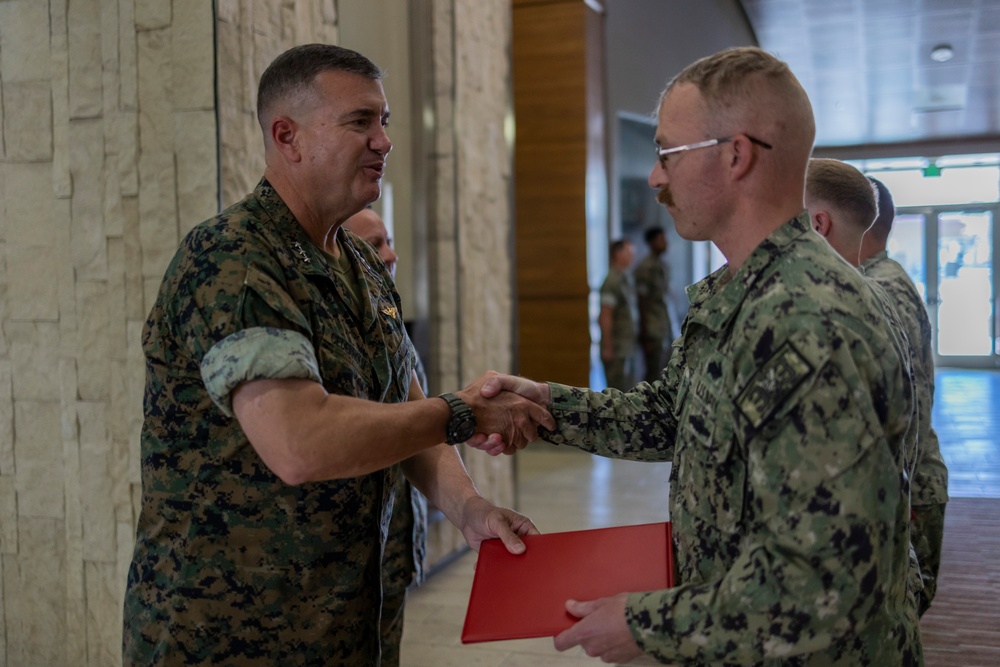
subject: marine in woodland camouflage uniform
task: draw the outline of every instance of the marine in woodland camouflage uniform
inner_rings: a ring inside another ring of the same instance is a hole
[[[377,67],[358,53],[330,45],[303,45],[280,55],[263,74],[257,104],[265,141],[265,177],[250,196],[188,233],[168,269],[142,335],[147,368],[142,437],[142,505],[124,605],[124,665],[296,665],[377,666],[380,661],[381,562],[396,476],[401,467],[426,490],[475,550],[483,539],[499,536],[514,554],[524,550],[518,535],[536,532],[528,519],[479,497],[455,449],[443,444],[453,410],[445,400],[424,400],[413,375],[414,352],[403,326],[400,303],[387,270],[371,247],[340,227],[343,220],[378,197],[385,158],[391,147],[384,128],[389,114]],[[518,445],[551,417],[523,398],[494,409],[478,392],[486,377],[455,393],[471,410],[487,439]]]
[[[397,466],[352,479],[288,486],[268,470],[232,417],[228,396],[237,383],[252,377],[312,378],[330,392],[388,402],[406,401],[413,370],[413,351],[402,323],[399,300],[390,278],[370,246],[344,232],[341,246],[357,281],[362,310],[355,315],[350,306],[354,299],[342,282],[331,279],[330,259],[313,245],[268,183],[263,180],[249,197],[191,232],[170,266],[144,332],[147,373],[143,435],[143,501],[125,611],[128,664],[154,664],[161,656],[182,655],[188,665],[252,657],[265,665],[377,664],[380,599],[380,560]]]
[[[667,248],[665,232],[662,228],[655,227],[647,230],[645,239],[649,247],[649,254],[639,262],[634,272],[639,318],[639,342],[642,349],[645,363],[645,380],[649,382],[656,380],[669,359],[673,334],[673,328],[667,304],[669,289],[669,266],[663,262],[662,257]]]

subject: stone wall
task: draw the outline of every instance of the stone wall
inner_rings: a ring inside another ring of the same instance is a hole
[[[233,200],[260,176],[260,139],[251,110],[259,69],[286,47],[304,40],[336,40],[335,0],[276,0],[266,3],[219,0],[217,24],[206,0],[3,0],[0,4],[0,600],[0,666],[120,665],[121,607],[140,493],[138,450],[144,371],[140,342],[142,326],[166,266],[183,233],[217,211],[220,198]],[[237,101],[216,118],[215,30],[219,36],[219,90]],[[224,138],[221,167],[216,153],[220,135]]]
[[[291,45],[314,41],[337,42],[337,0],[215,0],[183,0],[0,0],[0,667],[120,665],[121,608],[140,495],[138,455],[144,373],[140,334],[165,268],[184,232],[251,189],[262,172],[261,141],[254,113],[256,82],[268,61]],[[429,278],[435,346],[431,370],[443,391],[464,384],[488,368],[511,370],[510,159],[503,129],[510,95],[508,70],[509,8],[507,0],[410,0],[432,14],[432,89],[428,103],[436,114],[426,155],[430,169],[428,250],[434,267]],[[483,493],[507,505],[513,502],[512,461],[471,453],[468,464]],[[437,554],[447,553],[461,542],[454,531],[435,532]]]

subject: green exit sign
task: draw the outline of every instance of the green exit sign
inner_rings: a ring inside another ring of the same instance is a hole
[[[924,177],[940,177],[942,169],[933,163],[930,163],[927,167],[923,168],[922,173]]]

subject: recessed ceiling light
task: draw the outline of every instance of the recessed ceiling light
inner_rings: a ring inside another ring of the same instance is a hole
[[[930,58],[936,62],[946,62],[950,60],[954,57],[954,51],[950,44],[939,44],[932,49],[930,53]]]

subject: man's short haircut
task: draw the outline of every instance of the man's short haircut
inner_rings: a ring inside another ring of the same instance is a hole
[[[612,242],[610,246],[610,257],[614,258],[618,252],[625,248],[629,242],[625,239],[617,239]]]
[[[825,202],[844,212],[851,218],[850,222],[857,228],[863,230],[868,228],[874,221],[879,211],[874,186],[868,178],[853,166],[838,160],[822,158],[814,158],[809,161],[806,183],[806,191],[809,198]]]
[[[644,239],[647,244],[651,244],[654,239],[665,234],[663,227],[657,226],[651,226],[646,229],[644,233]]]
[[[259,84],[257,98],[257,114],[260,125],[264,128],[270,108],[277,102],[300,93],[310,86],[317,75],[322,72],[332,70],[354,73],[375,81],[380,81],[384,73],[370,60],[358,52],[335,45],[323,44],[307,44],[291,48],[275,58],[262,74]]]
[[[878,214],[874,223],[868,232],[881,243],[885,244],[891,231],[895,215],[895,205],[891,194],[886,186],[879,180],[869,176],[868,179],[875,187],[877,192],[878,208]]]
[[[690,83],[697,87],[708,112],[709,130],[717,132],[752,132],[751,123],[765,127],[776,124],[780,131],[800,136],[804,149],[811,148],[815,133],[815,122],[808,96],[787,63],[758,47],[732,47],[702,58],[690,64],[671,80],[661,95],[660,105],[671,90],[679,84]],[[781,137],[761,136],[757,139],[774,143]],[[774,109],[783,109],[779,119]],[[782,150],[781,143],[776,143],[776,150]]]

